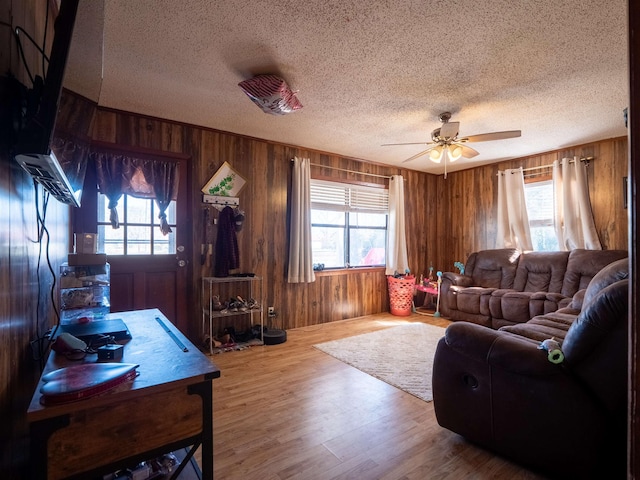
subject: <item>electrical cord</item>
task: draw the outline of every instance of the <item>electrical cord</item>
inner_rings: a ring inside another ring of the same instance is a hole
[[[42,69],[43,77],[46,81],[46,77],[45,60],[46,56],[44,52],[44,49],[46,45],[47,32],[48,30],[49,16],[50,2],[46,1],[45,23],[43,37],[41,53],[42,53]],[[48,63],[48,58],[47,61]]]
[[[36,239],[31,242],[39,244],[36,269],[37,291],[36,314],[36,339],[31,342],[31,346],[33,354],[34,360],[39,362],[41,371],[44,367],[44,362],[47,351],[47,341],[51,338],[50,331],[40,336],[41,326],[41,318],[40,314],[41,306],[41,289],[42,283],[41,281],[40,270],[42,259],[43,247],[42,238],[44,234],[43,227],[46,217],[46,212],[48,203],[48,199],[43,192],[43,211],[41,215],[40,211],[40,207],[38,189],[38,183],[33,179],[37,224],[37,232]]]
[[[46,219],[48,206],[50,195],[46,190],[42,189],[42,205],[40,205],[40,200],[38,182],[33,180],[34,189],[37,225],[37,240],[32,242],[39,244],[39,250],[36,271],[38,285],[36,313],[36,339],[31,342],[31,346],[33,354],[34,360],[39,362],[41,371],[43,370],[46,357],[51,343],[60,324],[60,315],[55,300],[56,277],[49,254],[50,250],[50,235],[46,225]],[[43,246],[47,265],[52,278],[52,283],[50,291],[51,304],[56,318],[56,324],[53,330],[49,330],[43,335],[40,334],[41,328],[40,305],[41,291],[40,289],[42,284],[40,274]]]
[[[36,80],[29,67],[25,56],[23,44],[20,36],[21,34],[25,36],[37,50],[41,55],[42,78],[46,80],[46,66],[49,62],[49,58],[46,54],[44,49],[46,45],[49,20],[50,2],[46,1],[46,6],[44,30],[42,44],[40,46],[29,33],[21,27],[16,25],[15,29],[12,24],[4,21],[0,21],[0,24],[11,28],[24,67],[32,85],[35,85]]]
[[[20,56],[23,64],[32,84],[35,84],[35,78],[31,72],[27,63],[22,42],[20,37],[20,33],[24,34],[38,51],[42,57],[43,80],[46,77],[45,62],[49,62],[49,59],[42,47],[38,45],[32,37],[22,27],[18,26],[14,30],[14,35]]]
[[[92,339],[85,349],[74,349],[63,352],[60,352],[69,360],[74,361],[78,361],[82,360],[89,354],[98,354],[98,348],[102,346],[116,344],[115,338],[110,335],[100,335]]]
[[[39,243],[36,269],[37,291],[36,314],[36,339],[30,343],[35,362],[39,362],[40,370],[44,370],[44,363],[54,335],[60,324],[60,315],[55,300],[56,277],[50,258],[50,235],[46,225],[46,215],[50,194],[43,188],[42,193],[42,214],[40,208],[37,181],[33,180],[37,223],[37,240],[33,243]],[[21,33],[26,37],[41,55],[42,80],[46,80],[46,65],[50,61],[45,52],[49,22],[50,2],[46,1],[46,6],[42,45],[40,46],[28,32],[18,25],[14,29],[11,23],[1,21],[2,25],[7,26],[12,29],[21,59],[27,74],[33,86],[36,87],[36,81],[27,63],[21,38]],[[49,329],[44,335],[40,335],[42,319],[40,315],[41,305],[41,283],[40,271],[43,249],[43,240],[46,233],[45,256],[49,271],[52,277],[52,283],[50,291],[51,304],[56,318],[56,324],[53,330]]]

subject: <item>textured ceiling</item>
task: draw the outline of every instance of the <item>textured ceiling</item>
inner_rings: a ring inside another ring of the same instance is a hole
[[[627,134],[622,117],[628,96],[626,0],[550,0],[531,2],[459,0],[421,1],[333,0],[209,1],[105,0],[103,78],[98,96],[101,105],[396,166],[425,147],[417,146],[381,147],[383,143],[430,141],[430,132],[439,126],[438,113],[452,111],[452,121],[460,121],[460,136],[507,130],[522,129],[521,138],[471,144],[480,154],[472,160],[462,159],[449,167],[450,171]],[[294,89],[305,108],[285,116],[265,115],[236,84],[261,72],[278,74]],[[433,173],[442,173],[442,168],[423,157],[402,166]]]

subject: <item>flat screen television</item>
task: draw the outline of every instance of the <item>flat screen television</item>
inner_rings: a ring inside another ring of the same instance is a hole
[[[73,151],[69,143],[54,141],[54,132],[66,67],[72,40],[79,0],[62,0],[54,26],[54,33],[47,71],[40,97],[37,102],[38,106],[32,118],[27,118],[25,126],[19,134],[14,153],[15,160],[57,200],[79,208],[87,163],[87,154],[79,155]]]

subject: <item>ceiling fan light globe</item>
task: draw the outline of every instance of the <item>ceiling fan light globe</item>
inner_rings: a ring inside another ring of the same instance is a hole
[[[443,148],[439,146],[435,148],[429,153],[429,157],[432,162],[436,163],[440,163],[442,159],[443,153]]]
[[[461,158],[463,151],[462,147],[457,145],[453,147],[454,148],[449,147],[448,152],[451,162],[454,162],[460,158]]]

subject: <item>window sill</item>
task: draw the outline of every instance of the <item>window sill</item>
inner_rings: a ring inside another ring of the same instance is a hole
[[[318,271],[314,272],[317,277],[333,276],[350,275],[365,273],[376,273],[380,272],[383,273],[386,271],[386,267],[382,266],[378,266],[374,267],[357,267],[338,269],[334,269]]]

